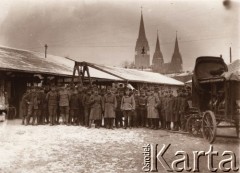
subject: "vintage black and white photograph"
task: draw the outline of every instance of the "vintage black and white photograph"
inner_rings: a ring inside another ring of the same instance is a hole
[[[240,1],[236,0],[40,0],[0,0],[0,173],[93,173],[196,172],[240,172],[239,142],[240,108],[240,9]]]

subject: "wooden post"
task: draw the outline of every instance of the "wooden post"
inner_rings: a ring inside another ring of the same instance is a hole
[[[44,47],[45,47],[45,58],[47,58],[47,51],[48,45],[46,43]]]

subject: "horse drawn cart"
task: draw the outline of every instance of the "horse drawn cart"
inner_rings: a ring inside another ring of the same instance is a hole
[[[239,120],[240,98],[240,81],[236,80],[232,80],[225,75],[228,70],[227,66],[224,61],[221,57],[207,57],[201,57],[197,58],[195,65],[193,78],[192,83],[192,92],[193,96],[192,105],[195,111],[189,118],[187,124],[188,131],[193,134],[197,134],[201,133],[205,139],[211,143],[213,143],[217,135],[218,136],[227,137],[229,136],[217,134],[217,128],[236,128],[236,137],[239,137]]]

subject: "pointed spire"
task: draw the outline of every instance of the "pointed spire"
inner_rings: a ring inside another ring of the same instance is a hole
[[[171,62],[171,67],[173,72],[181,72],[182,70],[182,62],[183,64],[182,59],[182,57],[179,50],[178,40],[177,33],[176,31],[176,35],[175,46],[174,51]]]
[[[159,67],[160,69],[161,67],[164,62],[162,53],[160,49],[160,45],[158,33],[157,31],[157,37],[156,46],[152,61],[153,66],[153,70],[155,71],[159,71]]]
[[[139,34],[138,38],[145,39],[146,39],[145,29],[144,24],[142,10],[141,8],[141,18],[140,23]]]
[[[157,31],[157,40],[156,45],[155,52],[160,51],[160,45],[159,40],[158,29]]]
[[[179,52],[178,40],[177,36],[177,32],[176,30],[176,35],[175,46],[174,51],[175,53]]]
[[[141,9],[141,15],[140,24],[138,38],[136,44],[135,51],[142,49],[144,47],[145,50],[148,51],[149,51],[149,47],[148,42],[146,36],[144,24],[142,9],[142,6]]]

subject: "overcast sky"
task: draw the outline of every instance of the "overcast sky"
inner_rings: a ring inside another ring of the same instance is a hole
[[[161,49],[165,62],[169,62],[173,53],[176,30],[178,34],[180,51],[183,59],[184,70],[192,70],[196,57],[205,55],[218,56],[222,54],[227,64],[229,61],[229,47],[232,46],[233,59],[240,58],[239,35],[239,22],[238,1],[234,1],[230,9],[225,7],[222,0],[100,0],[43,0],[39,1],[33,0],[0,0],[0,45],[36,51],[44,52],[44,43],[48,44],[48,52],[53,55],[66,56],[80,60],[110,65],[120,65],[124,60],[134,61],[134,51],[140,23],[141,5],[142,7],[146,33],[150,48],[151,59],[155,49],[157,30],[159,34],[160,44]]]

